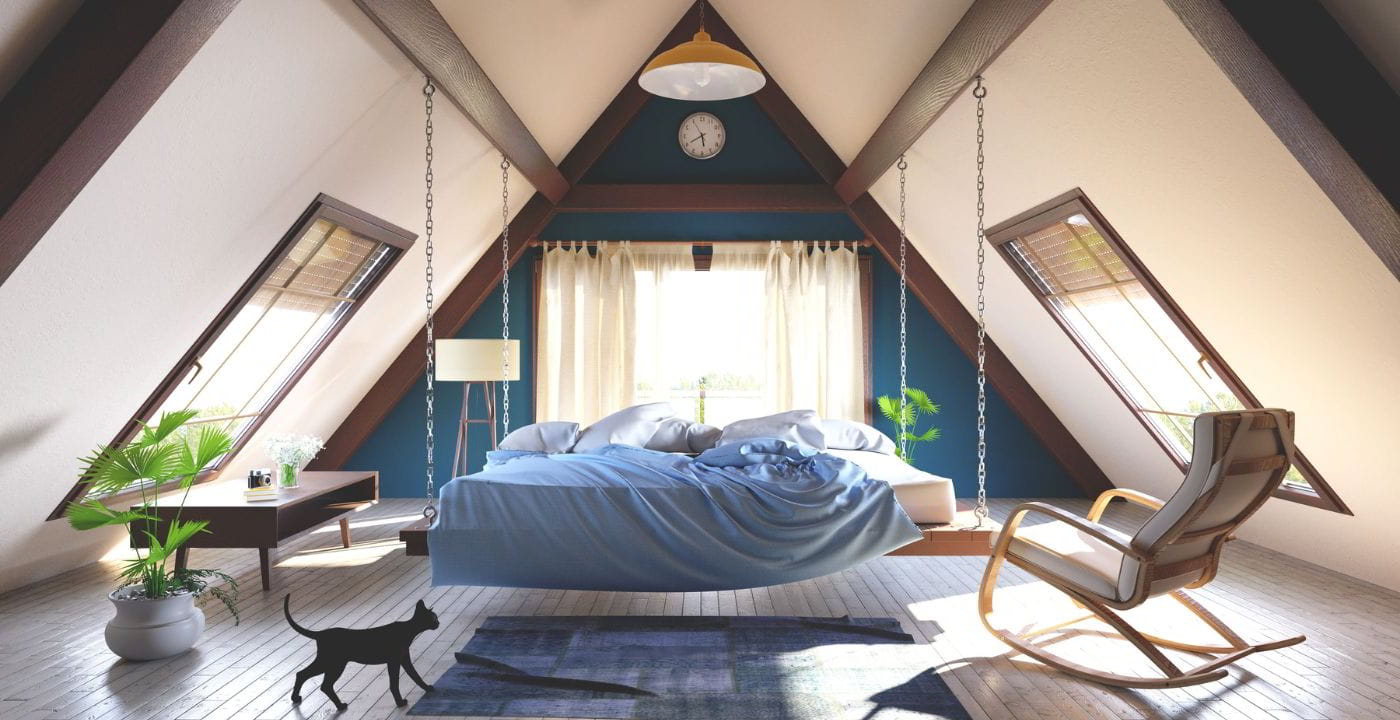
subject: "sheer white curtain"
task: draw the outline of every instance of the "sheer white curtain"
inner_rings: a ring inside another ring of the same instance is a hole
[[[603,243],[592,254],[585,245],[547,247],[542,262],[540,284],[536,412],[538,420],[571,420],[586,424],[633,403],[636,382],[634,352],[636,341],[637,274],[629,243]]]
[[[771,242],[767,244],[735,243],[716,244],[712,271],[763,270],[765,279],[764,336],[764,404],[774,411],[811,407],[824,417],[863,420],[865,415],[864,321],[861,304],[859,263],[855,246],[844,243]]]
[[[672,401],[680,414],[687,415],[694,399],[677,393],[684,370],[675,363],[673,350],[695,342],[698,326],[695,320],[708,317],[703,299],[688,296],[686,279],[694,276],[695,270],[692,246],[688,244],[666,243],[639,243],[630,247],[636,274],[636,304],[633,309],[637,328],[635,350],[636,402]]]

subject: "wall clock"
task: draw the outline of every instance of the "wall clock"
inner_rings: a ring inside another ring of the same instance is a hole
[[[696,112],[686,117],[682,122],[678,131],[678,138],[681,149],[690,157],[696,159],[709,159],[718,154],[725,145],[726,135],[723,123],[713,114],[706,112]]]

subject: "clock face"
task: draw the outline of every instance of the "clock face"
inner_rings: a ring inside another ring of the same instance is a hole
[[[678,133],[678,139],[682,150],[689,156],[696,159],[709,159],[718,154],[724,146],[726,139],[725,128],[718,118],[707,112],[698,112],[688,116],[682,121]]]

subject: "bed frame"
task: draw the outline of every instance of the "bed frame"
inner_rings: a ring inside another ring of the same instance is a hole
[[[893,556],[989,556],[992,542],[1000,530],[1000,525],[991,519],[985,520],[981,528],[977,528],[976,518],[970,506],[960,501],[954,522],[946,524],[925,524],[919,525],[924,537],[887,554]],[[410,556],[429,556],[427,536],[429,522],[425,519],[420,519],[399,531],[399,539],[405,543],[406,554]]]

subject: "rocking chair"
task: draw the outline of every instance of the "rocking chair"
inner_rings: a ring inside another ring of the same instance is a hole
[[[1251,645],[1185,593],[1184,588],[1200,588],[1215,578],[1224,542],[1272,495],[1290,466],[1293,454],[1293,413],[1272,409],[1208,413],[1194,419],[1194,454],[1181,488],[1166,502],[1132,490],[1112,489],[1099,496],[1085,519],[1041,502],[1024,503],[1013,510],[996,542],[979,593],[979,610],[986,629],[1016,650],[1071,675],[1116,687],[1173,688],[1218,680],[1228,675],[1227,666],[1250,654],[1294,645],[1305,640],[1304,636]],[[990,619],[998,575],[1004,561],[1017,566],[1064,593],[1089,614],[1017,634],[994,627]],[[1103,621],[1141,652],[1161,672],[1161,677],[1142,677],[1112,673],[1077,664],[1047,650],[1047,646],[1077,634],[1069,627],[1094,618]],[[1224,640],[1224,645],[1200,645],[1154,636],[1137,630],[1115,610],[1129,610],[1163,593],[1175,599]],[[1157,510],[1131,537],[1098,523],[1107,505],[1117,497]],[[1163,647],[1209,657],[1204,663],[1183,671],[1163,653]],[[1052,522],[1020,528],[1023,518],[1033,513],[1049,516]],[[1037,643],[1034,638],[1057,634]]]

